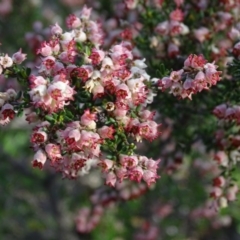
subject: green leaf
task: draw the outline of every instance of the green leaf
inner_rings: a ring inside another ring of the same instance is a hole
[[[45,118],[47,120],[50,122],[55,122],[55,120],[52,115],[46,115]]]

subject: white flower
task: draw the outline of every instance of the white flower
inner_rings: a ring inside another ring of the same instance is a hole
[[[10,58],[7,54],[3,57],[0,57],[0,64],[1,64],[3,68],[7,68],[12,66],[13,65],[13,61],[12,58]]]

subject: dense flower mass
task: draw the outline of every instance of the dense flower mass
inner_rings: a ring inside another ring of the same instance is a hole
[[[159,161],[155,161],[134,153],[135,143],[144,139],[152,141],[159,136],[159,126],[153,119],[154,114],[145,108],[152,101],[155,94],[150,87],[152,83],[150,76],[145,72],[145,59],[134,59],[131,43],[123,42],[112,46],[108,52],[100,49],[103,36],[100,26],[93,21],[89,20],[90,10],[85,7],[78,17],[71,14],[67,19],[67,25],[70,31],[65,33],[57,23],[51,29],[52,36],[49,41],[43,41],[37,52],[41,57],[41,62],[38,68],[38,73],[29,75],[27,82],[30,89],[27,93],[30,99],[30,108],[32,112],[28,114],[27,121],[37,123],[32,132],[31,143],[35,153],[32,164],[36,167],[42,169],[47,162],[65,177],[72,179],[76,178],[79,174],[87,174],[92,167],[99,167],[106,176],[106,184],[112,186],[124,179],[128,179],[139,182],[143,179],[149,186],[159,178],[157,171]],[[2,124],[7,123],[13,119],[15,113],[14,108],[9,102],[3,105],[5,100],[10,100],[9,94],[15,95],[9,89],[2,98],[3,103],[1,108]],[[17,64],[21,63],[20,59],[24,60],[25,55],[18,56],[14,55],[13,59],[7,56],[1,57],[1,64],[3,69],[11,67],[17,57]]]

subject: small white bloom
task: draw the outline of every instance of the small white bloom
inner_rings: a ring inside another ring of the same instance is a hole
[[[13,61],[12,58],[10,58],[7,54],[3,57],[0,57],[0,64],[1,64],[3,68],[7,68],[12,66],[13,65]]]

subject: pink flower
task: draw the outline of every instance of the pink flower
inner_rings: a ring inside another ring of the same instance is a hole
[[[128,99],[132,96],[131,95],[129,88],[126,84],[122,83],[123,84],[119,84],[116,88],[116,95],[118,99]]]
[[[26,122],[27,120],[29,124],[33,123],[38,121],[38,117],[36,113],[34,112],[29,112],[31,113],[27,113],[26,116]]]
[[[101,167],[103,172],[107,172],[111,170],[113,167],[115,163],[114,161],[107,159],[103,160],[101,160],[98,165],[100,167]]]
[[[124,2],[126,5],[128,9],[132,9],[136,8],[138,4],[138,0],[124,0]]]
[[[221,196],[223,192],[221,188],[217,187],[213,187],[210,192],[210,196],[215,199],[220,197]]]
[[[158,81],[158,85],[159,89],[162,89],[160,90],[164,91],[169,88],[173,85],[173,82],[171,78],[169,77],[164,77]]]
[[[184,4],[184,1],[186,0],[174,0],[174,1],[177,6],[178,7],[179,7]]]
[[[30,88],[35,88],[39,86],[40,85],[47,85],[48,81],[41,76],[37,76],[31,75],[29,76]]]
[[[46,142],[47,138],[47,136],[46,132],[42,131],[35,131],[37,132],[33,132],[31,138],[31,142],[35,144],[41,144],[45,142]]]
[[[170,75],[170,79],[174,82],[179,82],[181,80],[182,76],[182,75],[184,71],[182,68],[181,70],[177,71],[172,71]]]
[[[159,133],[158,129],[159,125],[155,122],[151,120],[144,122],[139,124],[138,127],[139,128],[138,133],[141,137],[146,139],[150,141],[151,141],[155,139],[159,136]]]
[[[105,57],[102,61],[101,69],[100,70],[101,72],[106,71],[108,73],[112,72],[112,69],[113,71],[115,67],[114,66],[112,59],[108,57]]]
[[[83,150],[86,155],[92,155],[97,157],[99,156],[101,151],[100,150],[100,145],[101,141],[100,136],[96,133],[89,131],[82,130],[81,133],[81,138],[79,142],[77,144],[78,147]]]
[[[162,160],[158,159],[158,160],[149,159],[148,158],[146,159],[144,164],[147,169],[153,172],[156,172],[159,166],[159,162]]]
[[[147,184],[149,186],[156,182],[156,181],[159,177],[157,174],[149,170],[145,170],[143,174],[143,179]]]
[[[179,56],[179,51],[180,53],[179,49],[178,45],[177,45],[173,43],[169,43],[167,51],[168,51],[168,56],[171,58],[173,58],[177,56],[178,54]]]
[[[52,82],[49,86],[47,90],[47,92],[51,97],[52,98],[58,102],[62,101],[73,100],[73,96],[75,92],[66,82],[58,81],[54,82]]]
[[[86,82],[91,76],[93,72],[93,70],[92,66],[88,65],[82,65],[81,67],[75,68],[71,74],[75,74],[76,72],[76,77],[80,78],[82,81]]]
[[[124,168],[133,168],[137,166],[138,164],[138,160],[137,156],[130,156],[121,154],[119,157],[120,163]]]
[[[126,60],[128,59],[132,59],[133,57],[132,52],[125,46],[124,45],[124,41],[123,43],[116,45],[114,45],[111,49],[111,54],[110,54],[112,59],[115,64],[115,65],[120,67],[126,65]]]
[[[114,187],[117,181],[117,179],[116,174],[112,171],[111,171],[107,173],[106,178],[106,185],[110,185],[108,186]]]
[[[41,42],[41,47],[37,50],[37,54],[40,54],[45,57],[51,56],[53,52],[52,49],[52,48],[47,42],[43,42],[42,44]]]
[[[223,187],[225,185],[226,181],[224,177],[222,176],[220,176],[213,179],[213,186],[216,187]]]
[[[13,62],[17,64],[21,64],[26,58],[27,54],[23,54],[22,51],[22,49],[19,50],[19,51],[13,54],[12,58]]]
[[[95,113],[91,113],[89,109],[88,109],[86,110],[85,110],[83,115],[81,117],[80,123],[84,126],[85,126],[89,129],[94,129],[96,128],[96,124],[95,119],[96,121],[96,115]]]
[[[170,93],[171,93],[175,96],[180,96],[182,94],[183,90],[183,86],[179,83],[175,83],[171,86]]]
[[[207,80],[210,85],[216,85],[217,83],[221,78],[220,79],[220,74],[221,72],[211,68],[207,68],[205,71],[205,75]]]
[[[39,167],[37,168],[42,169],[47,159],[46,153],[41,149],[39,149],[35,154],[33,158],[34,160],[32,162],[33,167]]]
[[[229,161],[228,157],[224,151],[221,151],[217,152],[214,156],[214,160],[220,165],[225,167],[228,166]]]
[[[52,161],[53,163],[58,160],[62,158],[60,146],[55,144],[50,143],[45,146],[45,150],[48,156]]]
[[[227,105],[225,104],[221,104],[214,108],[213,113],[215,116],[221,119],[225,117],[227,108]]]
[[[168,34],[170,29],[169,22],[170,21],[166,21],[159,23],[156,27],[155,29],[156,33],[160,34],[161,35],[166,35]]]
[[[141,111],[139,114],[139,115],[142,119],[142,120],[146,121],[149,120],[153,120],[153,118],[156,112],[155,111],[153,112],[150,111],[146,109],[146,110]]]
[[[140,182],[143,176],[143,169],[139,166],[137,166],[133,168],[128,171],[128,176],[130,180]]]
[[[9,123],[14,117],[15,116],[15,112],[13,106],[11,104],[7,103],[5,104],[4,104],[0,112],[0,125],[4,125]]]
[[[78,18],[73,14],[72,14],[68,16],[66,20],[67,26],[68,28],[72,29],[79,28],[81,25],[81,20]]]
[[[61,35],[62,33],[63,32],[61,27],[56,23],[56,24],[51,27],[51,33],[54,35]]]
[[[94,65],[96,65],[100,64],[100,62],[104,59],[105,55],[105,53],[101,50],[100,50],[93,48],[91,53],[89,57],[88,58],[92,61],[90,62]]]
[[[192,54],[190,55],[189,56],[185,61],[184,64],[185,69],[186,68],[190,67],[195,68],[200,70],[205,66],[203,65],[207,62],[206,61],[202,55],[196,56],[198,55]]]
[[[81,154],[73,153],[71,159],[72,160],[71,167],[75,172],[75,176],[79,170],[83,168],[86,164],[87,159],[83,157],[83,155]]]
[[[186,90],[193,90],[194,86],[194,84],[193,79],[189,78],[188,78],[184,81],[183,85],[183,89]]]
[[[80,18],[86,20],[88,20],[90,16],[92,8],[91,10],[91,8],[87,8],[85,4],[80,14]]]
[[[238,191],[238,186],[235,184],[231,186],[227,189],[227,196],[226,196],[229,201],[233,201],[236,200],[236,195]]]
[[[78,141],[80,140],[81,136],[79,129],[73,129],[68,132],[67,133],[65,137],[64,137],[69,149],[75,148],[77,146],[75,146]]]
[[[176,9],[170,13],[170,19],[172,20],[179,21],[179,22],[183,21],[184,15],[181,9],[178,8]]]
[[[239,57],[240,55],[240,42],[239,42],[235,44],[233,48],[233,52],[234,56]]]
[[[202,28],[196,29],[194,31],[194,35],[197,40],[202,43],[203,42],[209,37],[210,33],[209,29],[204,27],[200,27]]]
[[[121,166],[120,166],[116,168],[115,171],[116,174],[119,181],[121,182],[128,177],[128,171],[125,167]]]
[[[182,30],[183,30],[182,25],[179,21],[171,20],[169,24],[170,35],[172,36],[176,36],[180,34],[181,34]]]
[[[104,96],[105,90],[103,86],[99,83],[98,83],[96,84],[95,84],[92,90],[93,97],[94,99],[98,98],[102,98]]]
[[[113,126],[104,126],[100,128],[96,131],[99,133],[99,134],[101,138],[106,139],[112,139],[114,138],[115,128],[114,130]]]

